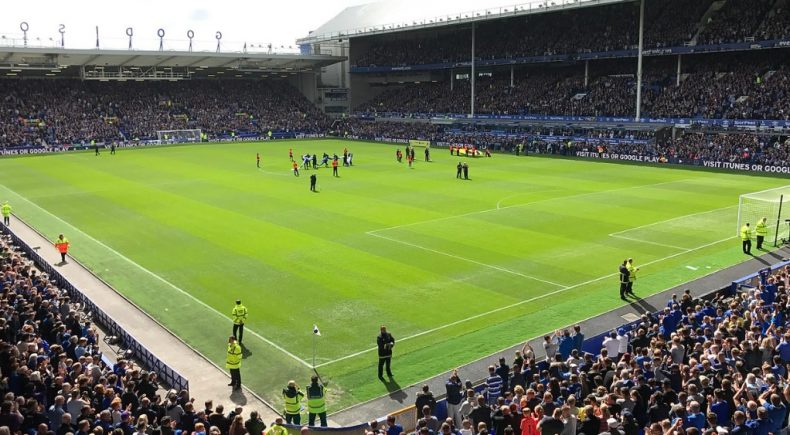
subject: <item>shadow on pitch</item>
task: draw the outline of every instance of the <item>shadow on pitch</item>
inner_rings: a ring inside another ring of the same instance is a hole
[[[380,380],[385,386],[388,392],[389,392],[388,396],[392,399],[400,403],[404,403],[407,398],[408,398],[408,394],[402,390],[401,386],[397,382],[394,378],[390,378],[386,380]]]
[[[241,406],[243,406],[247,404],[247,399],[244,393],[243,389],[234,389],[230,395],[229,398],[234,404]]]
[[[241,344],[242,354],[242,359],[245,359],[253,354],[252,353],[244,344]]]
[[[641,314],[658,312],[658,308],[657,308],[651,304],[646,300],[638,296],[634,295],[629,295],[628,297],[634,300],[629,301],[629,305],[636,311]]]

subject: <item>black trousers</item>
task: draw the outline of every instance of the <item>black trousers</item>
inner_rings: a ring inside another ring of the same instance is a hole
[[[387,356],[383,357],[380,356],[378,366],[378,377],[381,378],[383,377],[383,370],[386,365],[386,371],[388,376],[392,377],[391,366],[391,356]]]
[[[292,414],[286,413],[285,415],[286,423],[289,424],[300,425],[301,421],[301,415],[299,414]]]
[[[62,263],[66,263],[66,255],[68,254],[64,253],[60,253],[61,257],[61,261]]]
[[[629,281],[627,285],[627,293],[632,294],[633,294],[633,281]]]
[[[333,167],[333,176],[338,176],[338,172],[337,167]]]
[[[241,344],[243,337],[244,325],[242,324],[235,324],[234,322],[232,335],[236,338],[239,343],[240,344]]]
[[[318,416],[320,420],[320,424],[323,428],[328,426],[326,412],[322,412],[320,413],[309,413],[308,416],[308,426],[315,426],[316,415],[317,416]]]
[[[756,237],[756,248],[758,249],[762,249],[762,247],[764,240],[764,236],[760,235],[759,235],[757,236]]]
[[[749,254],[751,249],[751,240],[749,239],[745,240],[744,239],[742,244],[743,246],[743,252]]]
[[[10,217],[6,216],[3,217],[4,225],[8,226],[9,224],[10,226]]]
[[[233,389],[240,388],[241,388],[241,384],[240,369],[238,368],[232,369],[234,368],[230,369],[231,381],[231,385],[235,388]]]
[[[626,282],[621,282],[620,285],[620,297],[623,299],[625,299],[626,293],[628,290],[628,283]]]

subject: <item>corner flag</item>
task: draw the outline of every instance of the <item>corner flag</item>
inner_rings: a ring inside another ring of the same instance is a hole
[[[313,333],[318,336],[322,336],[321,335],[320,331],[317,325],[314,325],[313,329]]]

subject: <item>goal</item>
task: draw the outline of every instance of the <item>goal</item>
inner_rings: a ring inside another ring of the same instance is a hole
[[[754,230],[758,221],[763,218],[767,218],[768,234],[765,239],[767,243],[773,242],[775,247],[780,242],[789,238],[790,220],[790,186],[781,187],[752,193],[744,194],[739,197],[738,222],[736,230],[739,236],[740,228],[747,223],[750,223],[750,227]]]
[[[157,131],[157,136],[160,143],[197,143],[201,141],[201,129],[186,129],[184,130],[161,130]]]

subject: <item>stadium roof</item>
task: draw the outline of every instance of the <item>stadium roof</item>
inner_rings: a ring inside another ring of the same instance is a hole
[[[447,10],[446,4],[421,0],[395,1],[387,0],[347,8],[304,38],[298,39],[297,44],[308,44],[342,38],[350,38],[425,28],[433,28],[486,20],[554,11],[618,3],[623,3],[636,0],[523,0],[519,3],[502,0],[475,1],[476,8],[469,10]],[[480,3],[496,4],[497,6],[481,7]]]
[[[212,76],[221,75],[229,70],[244,75],[257,73],[269,75],[285,74],[285,75],[311,71],[342,61],[343,57],[323,55],[248,53],[224,53],[202,52],[75,49],[14,47],[0,47],[0,77],[57,76],[79,77],[82,72],[117,71],[131,71],[129,72],[147,70],[188,72],[190,77]]]

